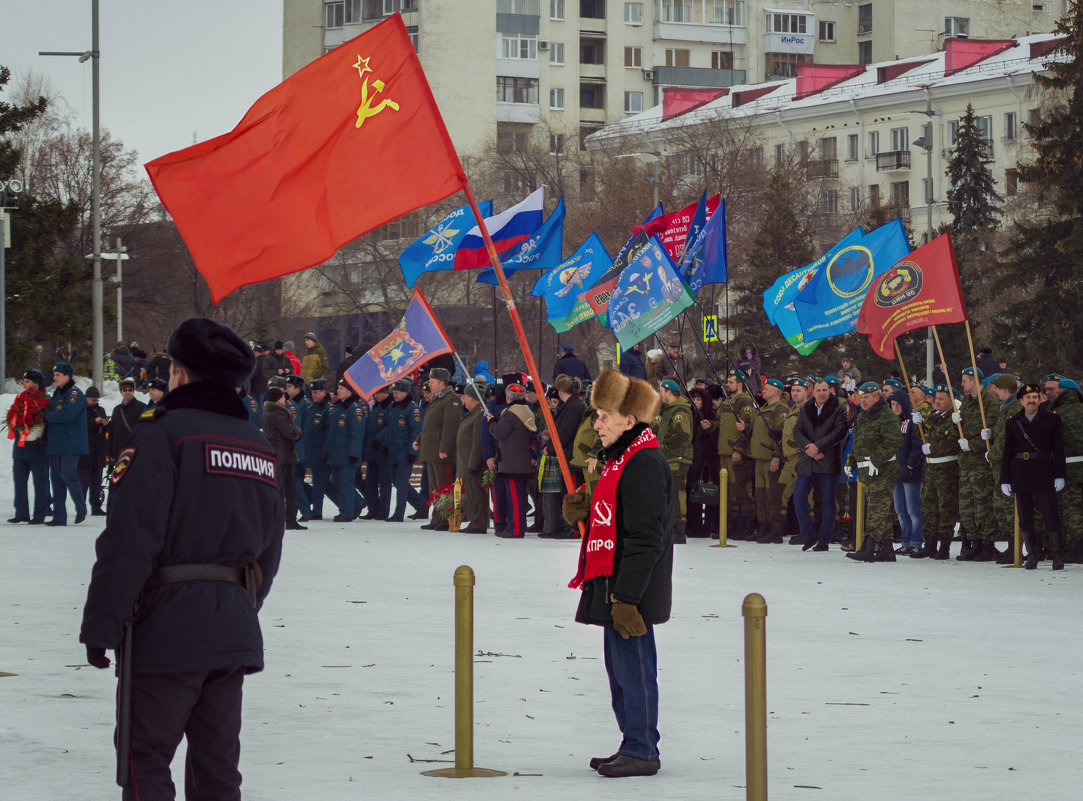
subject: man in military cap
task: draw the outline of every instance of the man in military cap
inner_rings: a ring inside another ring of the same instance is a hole
[[[1079,384],[1072,379],[1064,378],[1058,381],[1060,393],[1049,407],[1061,417],[1066,465],[1066,489],[1057,495],[1063,530],[1065,561],[1071,563],[1083,563],[1083,407]]]
[[[451,376],[448,370],[438,367],[429,371],[428,384],[433,396],[424,415],[421,434],[413,446],[418,450],[418,460],[425,463],[428,474],[430,493],[438,489],[451,483],[455,479],[456,457],[456,437],[462,416],[462,402],[450,387]],[[446,530],[447,521],[437,519],[435,507],[431,521],[421,528]]]
[[[421,433],[422,419],[420,409],[412,400],[413,382],[408,378],[402,378],[391,385],[391,402],[386,411],[386,422],[380,445],[386,452],[386,458],[392,484],[396,494],[396,503],[391,515],[387,518],[388,522],[403,522],[407,504],[416,512],[425,509],[426,503],[418,491],[411,486],[410,479],[417,454],[413,444]]]
[[[892,497],[899,471],[896,454],[903,440],[898,419],[882,396],[880,385],[870,381],[861,385],[856,392],[861,410],[853,428],[853,447],[849,457],[848,472],[856,472],[859,483],[865,487],[865,537],[861,550],[846,554],[848,558],[866,562],[881,561],[896,562],[892,541],[893,525],[891,511]]]
[[[182,737],[187,740],[186,797],[239,799],[241,776],[238,770],[243,678],[264,668],[264,649],[257,614],[278,569],[283,531],[283,502],[278,490],[275,456],[263,435],[251,426],[235,389],[245,385],[255,363],[250,349],[231,329],[203,317],[182,321],[169,339],[170,390],[157,409],[142,419],[111,473],[111,495],[105,529],[98,539],[80,636],[91,666],[108,668],[107,648],[120,655],[127,636],[132,638],[131,681],[117,692],[120,702],[130,697],[130,715],[120,721],[121,735],[130,727],[124,799],[175,797],[169,764]]]
[[[147,392],[149,400],[144,411],[153,409],[160,403],[162,399],[168,391],[168,382],[158,378],[152,378],[147,383]]]
[[[692,424],[693,417],[690,402],[682,393],[679,384],[674,379],[665,379],[660,383],[659,393],[662,403],[660,414],[652,427],[656,433],[660,446],[673,475],[673,484],[678,503],[675,519],[674,542],[679,544],[687,541],[685,532],[687,511],[686,482],[693,455]]]
[[[355,492],[356,478],[365,454],[369,406],[358,399],[347,379],[339,380],[335,399],[327,413],[327,434],[324,444],[323,459],[331,470],[332,490],[339,513],[333,518],[333,522],[352,522],[360,511],[355,508],[356,496]]]
[[[303,436],[301,441],[305,454],[305,465],[312,473],[312,490],[310,511],[299,518],[302,523],[311,520],[322,520],[324,499],[330,484],[331,468],[326,462],[325,447],[329,429],[328,422],[330,403],[327,387],[327,379],[314,379],[308,386],[312,401],[305,411],[302,427]]]
[[[472,383],[466,386],[462,396],[462,403],[466,413],[457,432],[456,443],[457,465],[457,475],[462,480],[463,506],[470,523],[464,533],[488,533],[489,507],[488,498],[482,482],[482,477],[486,467],[481,448],[481,431],[484,420],[484,403],[482,399],[485,391],[484,384]]]
[[[1005,496],[1016,495],[1022,537],[1027,549],[1025,569],[1035,569],[1040,558],[1041,544],[1035,534],[1034,522],[1036,505],[1040,510],[1049,541],[1052,570],[1062,570],[1064,565],[1060,524],[1055,495],[1066,487],[1066,469],[1061,418],[1055,411],[1040,408],[1042,388],[1036,384],[1026,384],[1017,393],[1024,409],[1007,420],[1004,449],[999,471],[1001,490]]]
[[[802,409],[808,398],[808,380],[798,377],[789,380],[789,390],[790,408],[783,423],[783,431],[781,441],[783,459],[778,481],[781,488],[778,510],[778,514],[785,524],[796,481],[797,470],[801,449],[795,438],[795,429]],[[789,543],[796,544],[803,540],[800,533],[794,533]]]
[[[987,389],[999,403],[992,425],[993,435],[990,445],[989,463],[998,470],[1002,458],[1007,419],[1023,409],[1016,396],[1018,384],[1014,376],[1000,373],[987,383]],[[993,515],[999,537],[1007,539],[1008,546],[996,559],[997,564],[1012,564],[1014,560],[1014,523],[1015,513],[1013,500],[996,491],[993,494]]]
[[[950,555],[950,547],[958,514],[959,460],[960,450],[956,425],[953,421],[953,403],[946,384],[937,384],[933,402],[933,412],[924,419],[925,442],[921,448],[926,458],[926,470],[922,491],[923,534],[924,546],[910,554],[911,558],[931,558],[946,560]]]
[[[983,375],[979,369],[975,374],[973,366],[962,370],[961,379],[963,394],[960,410],[953,415],[953,421],[961,425],[959,468],[959,518],[965,539],[958,561],[995,561],[1000,554],[995,547],[996,525],[993,515],[992,503],[995,481],[994,471],[987,455],[992,437],[992,430],[984,424],[983,415],[991,414],[998,404],[991,394],[980,385]]]
[[[390,509],[390,493],[392,485],[392,478],[386,439],[386,430],[389,424],[389,409],[393,402],[389,388],[385,387],[378,390],[374,393],[367,426],[367,439],[365,464],[364,493],[368,507],[368,512],[361,517],[365,520],[383,520],[388,517]],[[410,446],[416,438],[416,435],[409,440]]]
[[[752,488],[752,465],[748,452],[756,403],[746,391],[747,374],[738,369],[730,369],[725,380],[726,397],[721,403],[716,414],[718,425],[718,450],[722,467],[727,469],[729,476],[729,498],[732,509],[736,510],[735,525],[729,525],[730,538],[737,540],[745,538],[754,539],[758,534],[754,529],[755,511]]]
[[[763,390],[765,404],[753,420],[753,428],[749,444],[749,456],[755,460],[755,499],[756,513],[760,535],[757,541],[761,543],[782,543],[785,529],[785,517],[777,514],[782,490],[779,483],[780,473],[783,463],[782,435],[784,423],[789,414],[789,406],[783,396],[786,387],[779,379],[769,378]]]
[[[1043,376],[1042,380],[1044,397],[1043,408],[1049,408],[1059,395],[1061,390],[1059,381],[1066,377],[1056,373],[1050,373]]]
[[[896,390],[906,391],[905,383],[895,378],[888,378],[883,383],[881,387],[881,392],[884,397],[887,398]]]
[[[308,455],[303,438],[295,442],[297,461],[293,466],[293,473],[295,485],[295,497],[297,510],[301,517],[311,517],[311,488],[305,481]],[[303,432],[306,413],[310,404],[305,395],[305,381],[301,376],[294,374],[287,377],[285,390],[286,406],[292,420]]]
[[[76,512],[75,522],[80,523],[85,519],[87,510],[78,473],[78,458],[89,450],[86,420],[87,403],[84,395],[74,383],[73,370],[69,364],[63,362],[55,364],[52,372],[54,388],[46,414],[46,452],[48,456],[53,505],[53,516],[46,526],[65,526],[67,521],[66,496],[71,496]]]

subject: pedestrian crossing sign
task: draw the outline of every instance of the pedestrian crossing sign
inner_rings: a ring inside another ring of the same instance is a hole
[[[707,315],[703,317],[703,341],[706,343],[719,341],[718,332],[718,320],[717,315]]]

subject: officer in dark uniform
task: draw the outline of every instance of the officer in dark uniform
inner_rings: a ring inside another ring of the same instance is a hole
[[[310,511],[299,518],[301,522],[322,519],[324,496],[328,492],[331,469],[327,464],[324,455],[328,427],[327,422],[330,405],[326,379],[315,379],[308,385],[312,401],[306,410],[302,427],[303,434],[302,443],[305,454],[304,467],[310,468],[312,475],[312,495]]]
[[[239,386],[234,389],[245,408],[248,422],[259,430],[261,422],[262,408],[255,398],[247,394],[243,386]]]
[[[159,378],[152,378],[147,383],[147,391],[149,400],[146,405],[145,410],[156,408],[161,402],[162,399],[168,391],[168,382]]]
[[[311,487],[305,483],[306,465],[307,455],[303,439],[296,442],[295,447],[298,459],[294,466],[296,503],[299,514],[303,516],[311,516]],[[290,412],[293,423],[303,430],[305,418],[309,404],[304,391],[304,380],[299,375],[289,375],[286,380],[286,408]]]
[[[1018,513],[1022,537],[1027,550],[1025,569],[1035,569],[1040,558],[1041,543],[1035,535],[1034,520],[1035,505],[1039,507],[1049,540],[1053,571],[1063,569],[1063,550],[1056,494],[1065,488],[1067,475],[1061,418],[1056,412],[1042,407],[1042,387],[1036,384],[1026,384],[1018,391],[1017,396],[1022,401],[1023,409],[1008,419],[1005,428],[1005,442],[1000,468],[1001,491],[1006,495],[1016,494],[1018,504]]]
[[[81,523],[85,518],[87,510],[78,473],[78,458],[89,451],[86,423],[86,398],[74,383],[72,368],[66,363],[59,363],[53,366],[54,389],[46,415],[46,452],[49,458],[49,469],[52,488],[53,518],[45,525],[52,526],[65,526],[67,519],[65,497],[70,494],[76,509],[75,523]]]
[[[389,410],[392,400],[389,390],[385,388],[375,392],[367,426],[367,446],[365,450],[366,470],[364,485],[364,492],[369,511],[361,518],[368,520],[385,520],[389,514],[392,478],[385,433],[389,423]]]
[[[353,491],[356,477],[365,451],[365,440],[369,409],[366,404],[360,403],[346,379],[341,379],[338,385],[335,402],[331,404],[327,419],[328,431],[324,445],[323,456],[331,470],[333,487],[339,512],[332,520],[336,522],[351,522],[355,516],[355,495]]]
[[[239,799],[239,741],[243,677],[263,669],[263,643],[257,614],[278,568],[283,532],[283,503],[277,488],[275,458],[264,436],[247,423],[248,413],[236,394],[255,366],[251,351],[231,329],[203,317],[183,321],[169,338],[170,391],[158,408],[144,415],[110,475],[111,495],[105,529],[98,539],[80,636],[92,666],[109,667],[106,649],[119,651],[130,623],[134,645],[131,663],[129,764],[123,798],[174,798],[169,765],[182,736],[188,741],[185,786],[187,798]]]
[[[380,434],[380,445],[386,452],[390,479],[396,494],[396,501],[393,513],[386,519],[390,522],[403,522],[407,503],[417,512],[425,510],[426,504],[420,493],[412,487],[410,480],[417,453],[412,445],[420,434],[422,426],[422,416],[419,408],[412,400],[413,383],[407,377],[394,382],[391,387],[391,402],[386,411],[386,426]]]

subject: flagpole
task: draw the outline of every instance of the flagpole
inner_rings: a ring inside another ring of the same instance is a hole
[[[987,428],[986,416],[982,396],[982,379],[979,377],[971,331],[968,320],[964,320],[973,370],[973,378],[978,384],[978,391],[977,395],[983,430]],[[987,453],[991,453],[991,440],[985,440],[987,447]]]
[[[955,407],[955,398],[949,374],[939,338],[936,326],[930,326],[941,362],[944,368],[945,381],[952,404],[952,411],[953,415],[957,411]],[[956,423],[960,438],[964,438],[963,430],[960,423]]]
[[[463,371],[467,378],[466,384],[472,389],[476,398],[483,407],[487,413],[491,416],[491,412],[480,393],[473,379],[469,374],[457,351],[452,351],[453,357]]]
[[[528,343],[517,308],[496,250],[468,181],[464,180],[463,189],[476,220],[493,268],[498,280],[518,340],[527,364],[527,369],[534,380],[536,389],[542,385],[541,376]],[[551,435],[550,439],[555,449],[563,480],[568,493],[576,493],[576,488],[557,429],[552,413],[543,393],[539,406]],[[580,536],[586,535],[586,527],[584,521],[579,521]],[[494,328],[495,326],[495,307],[494,309]]]
[[[908,397],[911,390],[911,385],[901,354],[897,339],[893,343],[895,351],[907,389]],[[922,423],[918,423],[918,429],[920,437],[923,443],[927,442]]]

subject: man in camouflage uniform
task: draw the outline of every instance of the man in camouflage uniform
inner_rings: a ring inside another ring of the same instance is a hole
[[[989,459],[991,465],[995,466],[1001,463],[1004,445],[1006,420],[1023,409],[1016,395],[1018,385],[1014,376],[1002,374],[994,378],[986,388],[1000,404],[992,424],[993,436],[990,444]],[[1014,560],[1014,524],[1015,512],[1013,499],[995,491],[993,495],[993,514],[999,537],[1007,538],[1008,546],[996,559],[997,564],[1011,564]]]
[[[674,543],[685,542],[685,532],[687,508],[686,489],[687,476],[693,457],[692,426],[693,416],[689,399],[681,394],[679,385],[671,378],[661,382],[659,389],[662,404],[659,416],[652,427],[655,431],[660,446],[673,475],[674,488],[678,497],[675,519]]]
[[[920,419],[916,416],[912,416],[912,422],[916,425],[923,425],[925,421],[934,411],[931,401],[935,394],[935,390],[920,384],[911,384],[909,392],[913,414],[920,415]]]
[[[1059,393],[1049,407],[1061,417],[1067,476],[1065,490],[1057,494],[1064,544],[1065,563],[1083,563],[1083,403],[1081,399],[1079,384],[1073,380],[1065,378],[1058,381]]]
[[[997,408],[996,399],[980,385],[983,377],[981,370],[968,367],[961,373],[962,396],[960,409],[953,417],[953,421],[961,425],[959,468],[959,516],[965,540],[957,561],[995,561],[1000,554],[995,548],[996,524],[994,519],[992,499],[995,487],[995,472],[987,458],[993,431],[983,424],[983,409],[987,415]]]
[[[716,415],[718,426],[718,450],[722,468],[727,468],[729,485],[728,495],[731,508],[737,510],[736,525],[729,525],[730,538],[737,540],[745,538],[754,539],[754,532],[751,528],[754,517],[754,504],[752,490],[752,467],[748,450],[755,410],[754,400],[745,390],[746,374],[738,369],[730,369],[727,374],[725,385],[727,396],[720,405]]]
[[[761,535],[756,541],[760,543],[782,543],[785,529],[785,516],[778,516],[778,506],[782,491],[779,481],[783,460],[782,440],[784,423],[790,412],[789,405],[784,398],[785,386],[779,379],[767,379],[763,392],[765,404],[754,420],[749,446],[749,454],[755,461],[755,498],[757,519]]]
[[[892,498],[899,471],[896,454],[903,441],[898,418],[892,411],[883,397],[879,385],[869,380],[860,386],[856,394],[862,410],[855,423],[853,431],[853,446],[847,463],[847,474],[857,473],[858,481],[865,489],[865,537],[861,550],[846,554],[847,558],[866,562],[881,561],[896,562],[892,541],[893,524]]]
[[[922,548],[909,554],[911,558],[933,558],[946,561],[950,556],[950,547],[959,508],[958,498],[959,476],[958,460],[960,451],[957,430],[952,420],[953,403],[946,385],[938,383],[933,401],[933,411],[924,422],[926,441],[922,449],[927,459],[926,470],[922,491],[922,511],[924,519],[924,543]]]
[[[784,422],[781,443],[783,458],[783,464],[779,474],[779,483],[782,489],[779,501],[779,514],[785,525],[788,513],[788,509],[793,493],[796,480],[796,472],[801,450],[794,437],[794,431],[801,409],[808,397],[808,381],[800,377],[791,380],[789,389],[791,405]],[[802,543],[803,539],[798,532],[791,537],[790,544]]]

